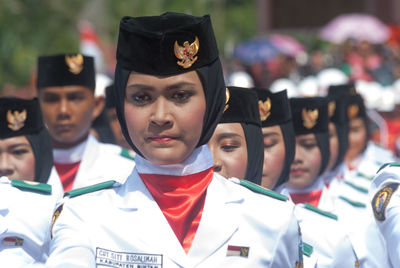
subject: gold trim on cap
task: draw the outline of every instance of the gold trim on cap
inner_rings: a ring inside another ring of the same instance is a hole
[[[83,57],[81,54],[76,54],[78,55],[72,55],[70,56],[66,55],[65,58],[66,65],[68,66],[70,72],[76,75],[80,73],[83,69],[84,58]]]
[[[314,127],[316,125],[318,117],[319,116],[318,109],[308,110],[305,107],[302,111],[303,126],[308,129],[310,129]]]
[[[8,128],[12,130],[13,131],[17,131],[24,127],[24,124],[27,117],[27,112],[25,109],[21,112],[15,111],[13,112],[10,110],[9,109],[6,116],[8,124]]]
[[[181,60],[182,61],[177,61],[177,64],[182,67],[186,69],[192,66],[192,64],[196,61],[198,57],[194,55],[196,55],[199,49],[199,40],[197,36],[196,35],[195,40],[190,46],[188,41],[185,41],[182,46],[179,45],[177,41],[175,41],[174,46],[174,53],[177,58]]]
[[[227,87],[226,89],[226,94],[225,98],[226,97],[224,110],[222,111],[224,112],[229,108],[229,104],[228,104],[230,97],[230,93]]]
[[[267,100],[263,102],[264,101],[259,100],[258,102],[259,108],[260,117],[261,121],[265,121],[270,116],[271,112],[270,113],[271,106],[271,102],[270,98],[267,98]]]

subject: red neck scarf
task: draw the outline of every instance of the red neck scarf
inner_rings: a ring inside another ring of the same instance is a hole
[[[213,167],[200,172],[183,176],[152,174],[139,174],[142,180],[162,211],[168,222],[186,253],[189,251],[199,225],[205,201],[206,193],[207,188],[213,177]]]
[[[316,207],[318,206],[319,201],[322,194],[322,190],[316,190],[306,193],[290,193],[291,198],[292,200],[295,204],[304,203],[308,203]]]
[[[79,168],[81,161],[74,163],[64,163],[62,164],[58,163],[54,163],[54,165],[56,169],[64,189],[64,193],[72,189],[75,178]]]

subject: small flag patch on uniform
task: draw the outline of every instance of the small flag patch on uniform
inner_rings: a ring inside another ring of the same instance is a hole
[[[245,257],[247,258],[249,254],[249,247],[236,246],[228,245],[227,253],[226,256],[236,256]]]
[[[17,237],[6,237],[2,240],[2,244],[8,246],[22,246],[23,244],[24,239]]]

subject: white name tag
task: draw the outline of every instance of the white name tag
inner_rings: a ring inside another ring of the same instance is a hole
[[[124,268],[162,268],[162,264],[163,262],[161,254],[149,254],[137,253],[117,252],[101,248],[96,248],[96,262],[97,266],[115,267]]]

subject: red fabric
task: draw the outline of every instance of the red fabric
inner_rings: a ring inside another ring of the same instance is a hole
[[[201,172],[184,176],[178,176],[154,174],[139,174],[147,188],[159,206],[181,244],[186,253],[189,251],[199,225],[205,201],[206,193],[207,188],[213,176],[213,167]]]
[[[80,165],[80,161],[75,163],[68,163],[66,164],[54,163],[54,165],[56,169],[64,189],[64,193],[72,189],[74,181]]]
[[[292,200],[295,204],[304,203],[308,203],[316,207],[318,206],[319,201],[322,194],[322,190],[317,190],[307,193],[291,193],[290,195],[292,199]]]

